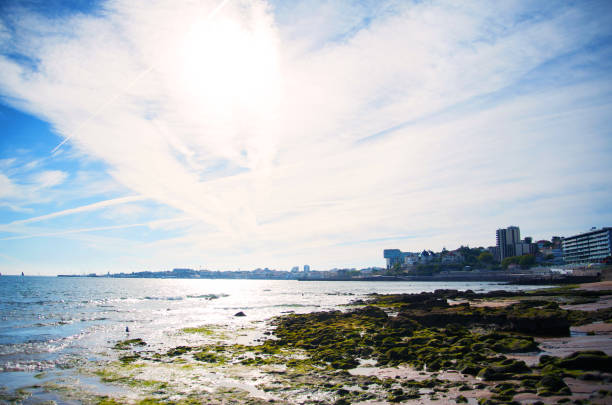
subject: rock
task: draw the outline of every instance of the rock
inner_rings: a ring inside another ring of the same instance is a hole
[[[389,318],[385,311],[380,308],[373,306],[365,306],[367,307],[360,308],[353,311],[352,313],[358,316],[362,316],[372,318],[385,319]]]
[[[580,352],[576,352],[558,362],[559,367],[574,370],[578,370],[591,371],[595,370],[605,372],[612,370],[612,358],[601,351],[584,351]]]
[[[461,370],[462,375],[463,374],[475,376],[479,374],[478,373],[483,369],[481,367],[468,365]]]
[[[243,312],[241,311],[237,313],[233,316],[239,317],[243,317],[247,315]]]
[[[538,391],[538,395],[542,396],[563,395],[571,395],[571,391],[561,377],[554,375],[547,375],[542,378],[537,384]]]

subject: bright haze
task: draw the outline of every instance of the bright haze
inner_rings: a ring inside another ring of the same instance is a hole
[[[518,224],[522,235],[548,239],[612,224],[612,2],[504,1],[500,2],[408,1],[182,1],[120,0],[92,2],[41,0],[1,2],[0,12],[0,273],[44,274],[163,270],[177,267],[224,269],[283,268],[307,264],[314,268],[383,266],[382,249],[395,247],[406,251],[495,245],[495,229]]]

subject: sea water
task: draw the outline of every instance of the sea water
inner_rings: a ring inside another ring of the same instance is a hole
[[[6,393],[21,387],[77,376],[82,365],[110,356],[115,342],[130,338],[142,338],[153,348],[163,350],[180,344],[174,332],[182,328],[203,325],[219,325],[227,329],[262,328],[271,317],[291,312],[301,313],[339,308],[353,300],[366,298],[370,293],[416,293],[444,288],[482,292],[501,289],[510,290],[534,288],[527,286],[514,286],[488,282],[388,282],[260,280],[162,279],[73,278],[0,276],[0,390]],[[93,384],[99,393],[112,393],[114,387],[106,387],[83,375],[74,380],[82,384]],[[240,311],[246,313],[245,317],[233,316]]]

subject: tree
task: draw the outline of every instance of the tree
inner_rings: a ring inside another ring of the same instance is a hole
[[[494,257],[493,256],[490,252],[486,251],[484,251],[480,253],[477,258],[479,262],[486,265],[490,264],[494,261]]]
[[[535,261],[535,256],[531,255],[524,255],[519,258],[519,264],[521,268],[525,269],[529,268],[535,264],[536,260]]]
[[[520,259],[519,257],[515,256],[510,256],[512,257],[507,257],[502,260],[501,264],[504,269],[507,269],[509,265],[516,264],[518,264]]]
[[[397,262],[389,269],[388,273],[392,275],[398,275],[403,273],[403,269],[401,268],[401,264],[398,262]]]

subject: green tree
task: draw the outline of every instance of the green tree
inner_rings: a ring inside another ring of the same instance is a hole
[[[524,255],[520,257],[519,262],[520,266],[525,269],[529,268],[535,264],[535,256],[531,255]]]
[[[401,264],[398,262],[397,262],[389,269],[388,274],[391,275],[398,275],[403,273],[403,269],[401,268]]]
[[[494,261],[494,257],[493,256],[490,252],[486,251],[484,251],[480,253],[477,258],[479,262],[486,265],[490,264]]]
[[[516,256],[510,256],[512,257],[507,257],[502,260],[501,264],[504,269],[507,269],[510,265],[519,263],[520,258]]]

